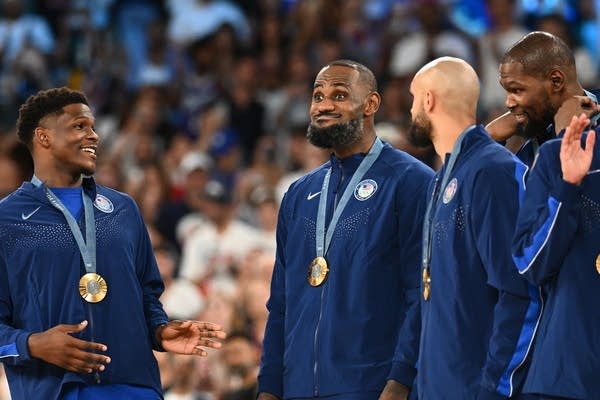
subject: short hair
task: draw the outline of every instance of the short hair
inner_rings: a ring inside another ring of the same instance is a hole
[[[39,91],[37,94],[31,96],[21,105],[17,122],[17,135],[20,141],[24,143],[27,147],[31,149],[34,130],[38,127],[40,122],[44,117],[52,114],[56,115],[60,115],[64,112],[63,107],[72,104],[84,104],[89,106],[87,98],[82,92],[70,89],[66,87],[62,87]]]
[[[548,76],[552,70],[557,68],[573,71],[575,77],[575,61],[573,53],[566,43],[558,37],[549,33],[540,31],[535,31],[526,35],[510,48],[504,55],[501,60],[502,64],[514,62],[521,64],[524,72],[527,75],[542,79]]]
[[[339,59],[329,63],[324,67],[335,66],[343,66],[351,68],[357,70],[359,73],[359,80],[371,91],[378,91],[377,83],[376,79],[373,73],[369,68],[362,64],[352,60],[346,59]]]

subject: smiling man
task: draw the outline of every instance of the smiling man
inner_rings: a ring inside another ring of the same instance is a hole
[[[58,88],[40,92],[30,98],[20,107],[17,128],[18,138],[28,146],[34,161],[34,177],[0,202],[0,361],[4,363],[12,397],[16,399],[101,399],[112,398],[161,399],[162,395],[158,368],[151,349],[187,354],[206,355],[204,347],[220,347],[218,340],[226,337],[218,325],[195,321],[169,321],[158,299],[164,288],[152,251],[149,237],[137,206],[130,197],[95,183],[91,175],[95,172],[99,137],[94,128],[94,116],[83,93],[64,88]]]
[[[349,60],[338,60],[327,65],[318,74],[314,83],[307,136],[310,142],[332,152],[330,161],[296,181],[289,188],[282,201],[277,228],[277,251],[268,304],[269,316],[265,335],[259,382],[259,399],[289,399],[368,400],[405,398],[414,378],[419,337],[409,335],[413,326],[420,323],[417,310],[419,275],[420,241],[427,185],[434,173],[425,164],[379,140],[374,129],[374,117],[381,100],[373,73],[363,65]],[[401,355],[397,349],[408,349]]]
[[[570,123],[572,116],[585,112],[589,117],[598,113],[597,99],[595,95],[583,89],[578,80],[574,56],[568,46],[559,38],[547,32],[536,31],[529,33],[511,47],[503,56],[499,67],[500,83],[506,92],[506,105],[509,111],[486,126],[494,140],[507,141],[507,146],[525,163],[531,167],[540,145],[544,142],[553,138]]]

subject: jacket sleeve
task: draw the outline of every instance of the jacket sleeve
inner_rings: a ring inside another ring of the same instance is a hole
[[[420,299],[421,293],[421,257],[424,213],[427,205],[427,189],[433,178],[433,171],[423,169],[418,171],[409,171],[411,185],[401,186],[398,204],[399,224],[401,231],[399,236],[404,247],[401,263],[403,272],[404,299],[407,311],[399,334],[391,369],[388,378],[403,384],[408,387],[412,387],[417,372],[416,367],[418,356],[421,325]]]
[[[525,362],[530,348],[541,311],[541,302],[538,289],[520,277],[510,255],[510,242],[516,221],[519,205],[524,189],[524,177],[527,167],[515,159],[514,168],[499,168],[495,166],[480,171],[473,185],[472,204],[470,224],[474,233],[478,252],[487,276],[487,284],[497,290],[498,298],[494,310],[493,324],[485,363],[482,369],[482,378],[478,399],[496,399],[509,397],[517,392],[524,378],[523,366]]]
[[[147,327],[154,350],[163,351],[155,336],[156,329],[161,325],[168,323],[168,317],[159,299],[164,290],[164,285],[154,255],[149,235],[146,227],[138,208],[134,204],[135,210],[135,221],[139,234],[137,245],[137,250],[136,271],[141,288],[143,297],[144,311]]]
[[[512,243],[512,255],[520,273],[531,282],[538,285],[543,284],[557,274],[569,247],[577,227],[579,204],[579,188],[562,180],[559,157],[560,141],[553,141],[542,145],[538,159],[528,178],[524,202],[519,213],[515,232]]]
[[[15,328],[13,321],[13,309],[10,291],[6,260],[5,254],[1,254],[0,257],[0,362],[12,365],[22,366],[38,361],[31,358],[28,347],[28,338],[33,332]]]
[[[267,303],[267,308],[269,313],[264,336],[260,370],[258,377],[258,393],[264,392],[272,394],[282,398],[283,392],[283,365],[284,343],[285,297],[285,252],[287,237],[287,224],[286,219],[287,193],[282,201],[279,213],[276,234],[277,247],[275,264],[272,276],[270,297]]]

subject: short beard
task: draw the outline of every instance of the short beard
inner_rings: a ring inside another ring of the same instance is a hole
[[[308,128],[306,135],[310,143],[318,147],[326,149],[336,149],[348,147],[357,142],[363,135],[363,119],[355,119],[348,122],[329,126],[330,127],[320,128],[311,123]]]
[[[431,136],[432,130],[432,125],[430,120],[419,114],[411,123],[408,130],[408,139],[410,143],[414,146],[418,148],[426,148],[432,146],[432,140]]]
[[[543,107],[545,111],[542,118],[535,120],[529,119],[525,125],[519,124],[517,127],[517,134],[524,137],[528,139],[533,138],[542,138],[546,136],[548,126],[554,122],[554,116],[557,110],[554,110],[548,99],[546,101]]]

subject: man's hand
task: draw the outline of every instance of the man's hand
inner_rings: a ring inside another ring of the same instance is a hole
[[[554,117],[554,127],[557,134],[569,125],[573,117],[584,114],[590,119],[596,114],[600,113],[600,105],[595,102],[588,96],[573,96],[573,97],[565,101],[558,109]]]
[[[156,331],[156,338],[164,350],[180,354],[194,354],[206,357],[207,353],[202,347],[208,347],[217,349],[221,347],[222,343],[217,340],[226,338],[226,334],[222,329],[220,325],[208,322],[185,320],[187,321],[172,321],[165,325],[160,326]]]
[[[590,120],[586,114],[582,113],[579,117],[573,116],[569,125],[566,129],[564,136],[561,142],[560,153],[560,157],[563,180],[574,185],[580,185],[583,179],[589,171],[593,157],[593,151],[595,143],[595,131],[589,131],[586,139],[585,150],[581,146],[581,139],[585,127],[589,125]]]
[[[407,400],[410,393],[410,389],[406,386],[394,380],[389,379],[387,382],[378,400]]]
[[[61,324],[40,333],[34,333],[28,339],[28,346],[31,357],[39,359],[69,371],[77,373],[90,373],[94,371],[104,371],[106,365],[112,361],[108,356],[95,352],[107,352],[107,346],[103,344],[85,341],[75,338],[70,334],[82,332],[87,326],[88,321],[83,321],[77,325],[65,324]]]

